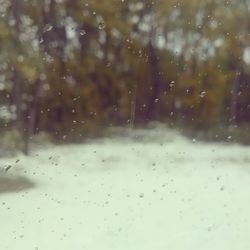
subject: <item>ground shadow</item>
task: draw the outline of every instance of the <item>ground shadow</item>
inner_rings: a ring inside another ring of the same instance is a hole
[[[35,187],[35,183],[32,182],[32,181],[25,177],[19,176],[14,177],[4,176],[0,176],[0,195],[4,193],[16,193],[25,190],[30,189]]]

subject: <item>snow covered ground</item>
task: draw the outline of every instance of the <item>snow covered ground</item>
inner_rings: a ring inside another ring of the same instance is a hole
[[[97,140],[81,145],[55,146],[49,145],[44,149],[32,152],[31,156],[27,157],[20,155],[14,158],[0,159],[0,168],[9,170],[0,172],[0,222],[1,226],[0,237],[0,249],[21,250],[161,250],[245,250],[250,249],[250,147],[228,144],[211,144],[196,142],[169,131],[155,129],[150,131],[138,131],[129,136]]]

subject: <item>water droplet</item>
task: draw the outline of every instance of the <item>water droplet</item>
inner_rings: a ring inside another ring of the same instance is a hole
[[[76,101],[82,97],[79,96],[74,98],[73,97],[73,101]]]
[[[207,92],[203,91],[200,93],[200,97],[203,98],[205,97],[206,93]]]
[[[174,87],[175,81],[171,81],[169,85],[171,88]]]
[[[5,169],[6,172],[10,170],[12,167],[11,165],[8,165]]]
[[[139,196],[140,198],[144,198],[144,194],[142,192]]]
[[[79,32],[81,36],[83,36],[87,33],[86,32],[85,30],[80,30],[80,32]]]
[[[98,25],[98,28],[101,30],[105,28],[106,26],[104,22],[100,22]]]
[[[53,26],[49,24],[46,24],[43,30],[44,33],[47,32],[51,31],[53,28]]]

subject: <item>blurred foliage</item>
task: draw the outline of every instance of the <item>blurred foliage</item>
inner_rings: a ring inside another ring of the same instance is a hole
[[[161,0],[157,1],[141,0],[110,0],[104,1],[60,0],[1,0],[0,13],[0,104],[9,115],[1,114],[1,127],[18,130],[25,144],[23,151],[27,153],[30,138],[41,131],[49,133],[57,140],[77,141],[94,134],[100,134],[100,128],[117,125],[144,125],[153,120],[169,123],[173,126],[180,123],[187,124],[200,128],[208,128],[220,124],[237,126],[250,123],[250,72],[249,68],[250,60],[250,0],[206,0],[202,1],[192,0]]]

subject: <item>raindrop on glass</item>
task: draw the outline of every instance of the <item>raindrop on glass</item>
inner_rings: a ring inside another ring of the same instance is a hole
[[[207,92],[203,91],[200,93],[200,97],[203,98],[205,97],[206,93]]]
[[[105,28],[105,23],[104,22],[100,22],[98,25],[98,28],[101,30]]]

